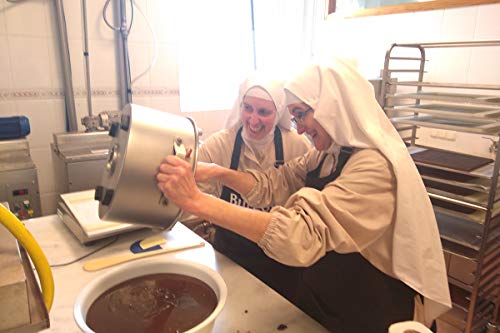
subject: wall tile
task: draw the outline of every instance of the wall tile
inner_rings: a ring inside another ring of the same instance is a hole
[[[158,56],[157,61],[154,67],[151,72],[151,87],[166,87],[174,89],[178,89],[179,85],[178,71],[177,48],[177,44],[165,44],[163,43],[158,45]],[[155,52],[151,48],[151,53]]]
[[[12,87],[12,78],[11,65],[9,57],[9,48],[4,46],[9,45],[8,44],[8,40],[6,36],[0,36],[0,44],[4,47],[0,47],[0,89],[7,89]]]
[[[162,97],[152,97],[150,103],[150,107],[167,112],[174,114],[180,115],[182,114],[180,110],[179,98],[177,97],[170,97],[166,98]]]
[[[146,19],[150,22],[149,23],[152,27],[151,19],[149,15],[148,6],[147,0],[135,0],[134,2],[138,4],[139,8],[134,3],[134,18],[128,39],[131,42],[145,42],[152,43],[153,39],[152,33],[148,27]],[[155,31],[155,35],[159,33]],[[144,14],[146,18],[143,15]]]
[[[491,84],[500,85],[500,46],[496,47],[492,47],[476,48],[471,51],[471,63],[468,75],[468,82],[473,83]],[[497,96],[498,92],[496,92]]]
[[[82,1],[66,0],[63,3],[65,14],[66,20],[66,24],[68,39],[79,39],[81,42],[83,39],[83,26]],[[87,17],[88,15],[88,8],[91,1],[87,1]],[[89,25],[89,18],[87,18],[87,25]]]
[[[477,18],[478,6],[472,6],[468,7],[450,8],[444,10],[442,25],[442,41],[465,41],[474,39],[474,34]]]
[[[413,13],[411,21],[405,23],[405,32],[411,35],[413,42],[439,42],[443,40],[441,34],[443,18],[444,14],[444,10],[432,10],[430,11],[422,11]]]
[[[50,87],[54,89],[64,89],[64,82],[63,78],[64,76],[60,49],[59,40],[51,38],[47,40],[48,54],[49,54],[50,74]]]
[[[78,129],[79,132],[83,132],[85,131],[85,127],[81,122],[82,118],[88,116],[88,103],[86,98],[76,98],[75,101],[76,117],[77,121]],[[99,111],[95,109],[95,101],[96,100],[92,99],[92,114],[96,116],[99,112]]]
[[[48,88],[51,84],[51,75],[49,53],[47,43],[47,39],[42,38],[22,37],[14,37],[8,36],[8,45],[10,49],[10,59],[13,78],[13,83],[12,87],[16,89],[43,88]]]
[[[12,101],[8,101],[1,99],[0,100],[0,117],[8,117],[17,116],[19,115],[17,109],[16,103]]]
[[[148,4],[148,8],[150,21],[157,35],[159,42],[164,42],[177,43],[179,36],[179,22],[181,18],[179,16],[181,2],[173,0],[149,0]]]
[[[31,133],[28,137],[31,148],[38,148],[47,149],[52,141],[52,134],[65,131],[65,119],[63,103],[59,102],[38,100],[30,100],[26,101],[16,101],[18,115],[23,115],[29,118],[30,121]]]
[[[85,78],[85,62],[83,54],[83,44],[81,40],[72,39],[68,41],[69,47],[69,51],[71,63],[72,77],[73,89],[86,89]],[[92,50],[89,46],[89,62],[99,61],[98,60]]]
[[[500,17],[500,3],[495,4],[478,6],[478,14],[476,27],[475,32],[475,40],[496,39],[500,39],[500,25],[498,21]]]
[[[87,19],[88,31],[89,39],[106,40],[110,41],[114,40],[115,32],[110,28],[106,24],[103,19],[102,12],[105,2],[101,0],[91,0],[87,2]],[[111,1],[107,9],[106,16],[109,23],[113,26],[115,25],[114,20],[113,8],[115,1]]]
[[[6,19],[6,29],[8,34],[13,35],[20,35],[34,37],[49,37],[49,32],[47,18],[48,5],[46,1],[21,1],[13,3],[5,3],[3,11]]]
[[[0,2],[0,36],[4,35],[7,33],[6,30],[6,19],[4,14],[5,8],[5,4],[2,0],[2,2]]]
[[[58,39],[59,37],[59,33],[57,21],[57,14],[55,1],[44,1],[46,6],[46,11],[48,35],[49,38]],[[68,16],[68,11],[64,5],[65,14],[66,20]]]
[[[92,40],[91,44],[93,57],[90,65],[90,69],[92,81],[92,88],[107,88],[118,89],[116,66],[115,44],[113,41],[103,40]]]
[[[105,98],[99,97],[101,98],[93,98],[92,102],[93,106],[94,114],[98,114],[99,112],[108,111],[116,111],[120,110],[119,99],[118,97],[109,97]]]
[[[152,68],[146,72],[147,68],[150,66],[153,56],[150,51],[150,47],[149,44],[143,43],[139,43],[129,42],[129,52],[131,73],[131,77],[133,82],[132,87],[136,88],[139,87],[150,87],[150,81],[151,71],[155,69],[156,65]],[[141,78],[137,76],[142,75]],[[145,75],[141,74],[145,72]]]
[[[151,98],[146,96],[134,96],[133,99],[133,103],[136,104],[143,106],[154,108],[152,105]]]

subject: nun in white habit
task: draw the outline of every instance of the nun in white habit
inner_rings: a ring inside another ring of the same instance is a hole
[[[264,172],[252,170],[242,173],[211,165],[200,165],[196,175],[197,180],[213,178],[238,191],[251,205],[266,206],[286,200],[285,204],[273,207],[269,213],[228,206],[201,193],[196,186],[188,163],[167,156],[157,176],[158,186],[165,195],[186,210],[242,235],[258,244],[268,256],[286,265],[304,267],[300,274],[298,294],[293,302],[333,332],[386,332],[392,323],[414,319],[430,326],[435,319],[451,307],[443,254],[434,213],[420,176],[403,142],[375,100],[373,88],[348,61],[337,59],[312,64],[286,85],[288,109],[294,117],[299,132],[311,136],[315,149],[277,169],[269,169]],[[183,188],[174,192],[171,188]]]
[[[291,128],[291,117],[286,108],[283,80],[271,79],[261,74],[255,73],[240,85],[239,94],[234,106],[226,122],[226,129],[216,133],[208,138],[199,150],[198,161],[213,163],[235,170],[244,171],[251,169],[263,171],[269,168],[278,168],[286,161],[302,155],[312,148],[311,143],[304,136],[297,134],[296,130]],[[287,298],[291,299],[296,288],[296,284],[291,279],[286,283],[278,282],[274,277],[285,274],[290,275],[295,274],[296,269],[286,267],[265,255],[263,251],[254,243],[241,236],[221,227],[216,226],[213,244],[218,251],[223,253],[242,266]],[[199,184],[200,189],[232,204],[246,207],[250,207],[238,193],[216,181]],[[259,208],[268,212],[272,207]]]

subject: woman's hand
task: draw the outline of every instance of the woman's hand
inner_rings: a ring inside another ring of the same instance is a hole
[[[174,156],[167,156],[164,161],[160,164],[159,171],[156,177],[158,183],[157,185],[161,192],[173,203],[185,211],[195,214],[194,210],[195,210],[197,199],[198,201],[202,194],[196,185],[191,166],[189,163]]]

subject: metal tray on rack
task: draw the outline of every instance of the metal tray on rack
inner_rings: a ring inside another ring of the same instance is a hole
[[[500,96],[485,95],[477,94],[463,94],[455,93],[433,92],[422,92],[394,94],[387,95],[387,99],[413,99],[426,100],[445,101],[457,103],[467,103],[484,105],[495,106],[500,106]]]
[[[422,179],[426,180],[440,183],[457,187],[471,190],[485,193],[489,193],[490,186],[490,182],[488,179],[464,175],[433,168],[419,165],[418,168]]]
[[[411,112],[418,113],[435,114],[445,118],[452,117],[453,120],[458,118],[463,119],[476,118],[500,121],[500,107],[489,107],[469,106],[445,104],[420,104],[416,105],[408,105],[391,108],[386,108],[392,110],[400,112]]]
[[[478,192],[474,192],[470,194],[465,195],[461,195],[453,192],[444,190],[441,188],[434,188],[426,185],[427,192],[443,199],[444,200],[449,199],[449,201],[466,207],[470,207],[476,209],[486,210],[488,199],[488,195],[484,193]]]
[[[481,244],[483,227],[481,224],[471,223],[469,221],[458,218],[455,216],[451,216],[436,209],[435,210],[436,220],[437,220],[440,233],[442,238],[447,240],[477,251],[479,250]]]
[[[494,164],[493,162],[473,170],[468,172],[461,171],[451,167],[445,167],[432,164],[425,163],[419,162],[415,162],[416,165],[444,171],[466,176],[477,177],[487,179],[492,179],[493,175],[493,170]],[[416,146],[409,146],[408,149],[409,153],[412,154],[424,151],[428,149],[428,148]]]
[[[414,115],[416,116],[410,116],[391,118],[391,122],[396,123],[405,124],[455,131],[489,135],[500,133],[500,122],[490,120],[476,119],[461,120],[459,119],[447,119],[442,117]]]
[[[440,212],[447,215],[452,216],[457,219],[474,223],[477,224],[483,224],[485,219],[485,211],[481,210],[476,210],[470,213],[462,212],[458,211],[457,208],[442,207],[434,205],[435,212]],[[492,212],[493,216],[497,215],[500,211],[500,204],[498,203],[494,205]]]

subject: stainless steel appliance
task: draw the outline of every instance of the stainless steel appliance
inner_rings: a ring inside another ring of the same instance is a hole
[[[182,212],[178,207],[164,198],[156,185],[155,175],[162,160],[170,154],[189,161],[194,172],[196,165],[199,140],[198,130],[192,119],[137,105],[129,104],[123,109],[120,123],[113,124],[109,133],[114,138],[100,186],[97,187],[95,196],[99,203],[99,217],[106,220],[144,225],[168,229],[174,225]]]
[[[29,143],[26,139],[19,139],[15,140],[10,140],[0,141],[0,202],[7,202],[12,212],[20,219],[24,219],[41,216],[41,206],[37,170],[30,156]]]
[[[111,138],[107,132],[92,132],[90,133],[62,133],[53,135],[54,141],[51,145],[53,154],[54,167],[56,171],[56,185],[58,193],[66,193],[92,189],[99,184],[101,177],[107,158],[109,149],[111,142]]]
[[[37,332],[49,327],[49,317],[45,306],[42,297],[37,280],[34,275],[30,261],[24,249],[20,246],[16,240],[2,224],[0,224],[0,265],[1,269],[0,280],[0,332],[19,333]]]

